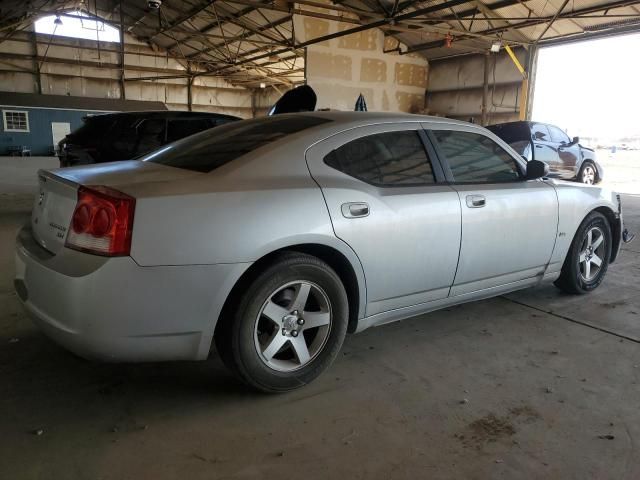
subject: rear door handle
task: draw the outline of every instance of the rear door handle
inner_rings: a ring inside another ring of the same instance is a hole
[[[538,148],[543,148],[543,146],[538,144],[536,144],[535,147]]]
[[[363,202],[351,202],[342,204],[341,209],[342,213],[345,218],[355,218],[364,217],[368,216],[370,212],[368,203]]]
[[[469,195],[467,196],[466,197],[466,203],[469,208],[480,208],[485,206],[486,204],[486,198],[482,195]]]

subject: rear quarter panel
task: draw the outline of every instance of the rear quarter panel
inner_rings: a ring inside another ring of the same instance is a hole
[[[230,164],[208,174],[163,185],[144,184],[130,191],[137,199],[131,255],[140,265],[178,265],[252,262],[289,240],[298,241],[312,237],[333,237],[333,232],[321,191],[310,177],[302,156],[300,165],[293,161],[288,171],[279,170],[270,162],[268,171],[257,162],[242,162],[238,165]]]
[[[321,190],[311,177],[306,164],[304,153],[309,144],[303,137],[283,145],[263,148],[259,155],[234,161],[208,174],[198,175],[175,182],[147,183],[121,188],[137,198],[131,256],[141,266],[176,265],[192,265],[241,263],[247,266],[268,254],[280,249],[303,244],[317,244],[331,247],[339,252],[349,261],[357,277],[361,312],[365,309],[366,293],[364,272],[357,256],[349,246],[335,236],[332,224]]]

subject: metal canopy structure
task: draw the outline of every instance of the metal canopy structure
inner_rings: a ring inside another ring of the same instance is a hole
[[[146,0],[45,0],[37,1],[3,0],[0,4],[0,42],[8,38],[15,32],[26,29],[41,16],[80,11],[84,15],[101,19],[145,42],[162,54],[171,56],[183,65],[185,72],[154,72],[153,78],[191,78],[203,75],[220,76],[234,84],[255,87],[260,83],[289,86],[302,82],[304,78],[304,46],[377,27],[396,40],[393,51],[402,55],[416,53],[430,60],[486,51],[497,41],[507,45],[525,47],[601,35],[640,30],[640,0],[336,0],[332,2],[317,0],[300,0],[294,3],[281,0],[163,0],[159,8],[152,8]],[[294,16],[341,21],[348,27],[333,34],[296,42]]]

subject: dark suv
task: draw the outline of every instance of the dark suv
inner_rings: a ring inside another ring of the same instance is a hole
[[[576,180],[586,184],[594,184],[600,182],[603,178],[603,169],[596,160],[594,150],[590,149],[579,144],[579,137],[570,139],[566,133],[556,126],[537,122],[519,121],[488,126],[487,128],[511,146],[518,153],[528,160],[533,159],[546,162],[550,168],[549,176],[570,180]]]
[[[156,149],[163,145],[207,129],[241,119],[233,116],[211,113],[163,111],[115,113],[91,115],[84,118],[84,124],[61,140],[58,145],[58,154],[61,167],[89,164],[132,159]]]

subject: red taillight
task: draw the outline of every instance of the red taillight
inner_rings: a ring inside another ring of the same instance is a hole
[[[65,245],[70,248],[100,255],[109,256],[118,256],[129,255],[130,251],[135,203],[135,198],[105,186],[97,186],[87,187],[81,186],[78,190],[78,200],[72,218]]]

